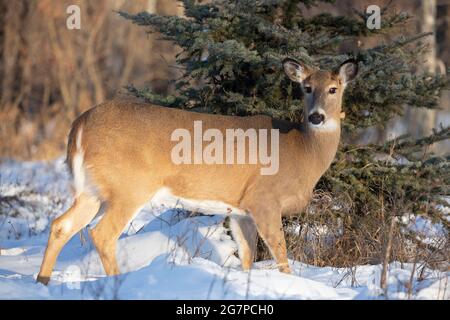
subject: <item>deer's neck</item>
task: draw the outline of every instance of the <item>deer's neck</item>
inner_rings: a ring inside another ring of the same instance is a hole
[[[325,171],[327,170],[334,158],[336,154],[339,145],[340,137],[340,127],[333,132],[319,132],[311,130],[308,131],[306,137],[306,142],[311,153],[319,167]]]
[[[310,177],[318,180],[329,167],[331,164],[336,154],[339,145],[341,129],[340,128],[340,122],[338,122],[336,128],[333,130],[322,130],[312,129],[305,123],[302,130],[300,139],[301,148],[298,150],[303,150],[299,155],[301,163],[304,163],[308,164],[308,171],[315,177]]]

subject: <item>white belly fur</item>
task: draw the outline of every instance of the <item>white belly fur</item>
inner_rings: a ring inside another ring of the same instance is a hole
[[[223,214],[224,215],[246,215],[245,211],[234,207],[230,205],[219,201],[209,200],[201,200],[187,199],[179,197],[173,194],[169,188],[164,187],[158,190],[152,198],[151,203],[156,206],[165,206],[171,208],[178,208],[194,212],[198,212],[209,215]]]

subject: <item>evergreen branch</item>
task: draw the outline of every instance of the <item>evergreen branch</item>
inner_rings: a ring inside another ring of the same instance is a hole
[[[433,130],[433,134],[418,139],[414,139],[408,136],[404,136],[394,140],[386,142],[383,146],[374,147],[374,150],[381,152],[391,153],[395,152],[402,155],[411,155],[411,153],[417,152],[421,150],[425,147],[427,147],[434,143],[445,140],[450,138],[450,126],[437,131],[438,130]]]
[[[133,95],[143,99],[150,103],[168,107],[177,107],[179,108],[185,105],[186,99],[180,96],[164,95],[157,94],[152,91],[148,89],[138,89],[132,85],[128,85],[126,88],[130,94],[134,94]]]

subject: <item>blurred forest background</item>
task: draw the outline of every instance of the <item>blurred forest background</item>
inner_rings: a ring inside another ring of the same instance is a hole
[[[144,11],[166,15],[183,15],[183,7],[175,0],[105,0],[99,1],[77,0],[15,0],[13,1],[0,1],[0,158],[15,158],[25,160],[52,159],[64,153],[68,131],[71,123],[80,113],[105,100],[126,92],[125,86],[132,84],[142,87],[149,87],[158,93],[172,93],[171,80],[179,76],[179,71],[174,63],[174,56],[180,49],[168,42],[161,40],[159,34],[145,34],[142,29],[117,15],[115,11],[137,12]],[[392,10],[408,12],[416,17],[408,26],[408,34],[430,31],[436,33],[429,40],[430,49],[426,64],[417,72],[428,71],[443,73],[450,65],[450,0],[393,0]],[[366,142],[380,141],[395,134],[408,133],[416,137],[428,134],[440,124],[450,125],[450,94],[447,90],[441,97],[441,111],[423,110],[407,111],[401,120],[392,121],[383,128],[375,128],[365,131],[360,138]],[[335,4],[321,4],[303,12],[306,16],[324,12],[351,16],[354,9],[362,10],[371,4],[384,5],[390,1],[376,0],[336,0]],[[81,7],[81,30],[70,30],[66,28],[67,7],[74,4]],[[347,51],[355,47],[372,47],[384,38],[388,40],[395,38],[396,34],[385,34],[380,38],[367,40],[362,38],[342,49]],[[436,149],[437,153],[449,152],[450,146],[444,145]]]

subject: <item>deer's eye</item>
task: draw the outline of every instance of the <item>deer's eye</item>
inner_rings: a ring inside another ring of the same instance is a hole
[[[329,89],[329,93],[331,94],[335,94],[337,92],[337,88],[333,87]]]
[[[309,94],[310,93],[312,92],[312,88],[310,86],[306,86],[308,87],[305,87],[305,92]]]

